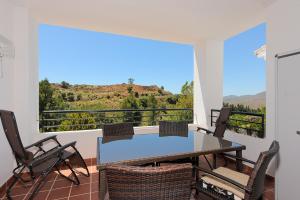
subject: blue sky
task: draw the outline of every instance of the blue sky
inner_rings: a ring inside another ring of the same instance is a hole
[[[104,33],[65,28],[55,26],[41,25],[39,29],[39,50],[40,80],[46,78],[51,82],[57,82],[66,81],[73,84],[90,84],[105,85],[121,83],[127,83],[129,78],[135,78],[135,84],[164,86],[166,90],[178,93],[185,82],[193,80],[193,47],[190,45],[179,45],[175,43],[170,43],[136,38]]]
[[[265,34],[266,30],[266,24],[262,24],[260,25],[240,34],[233,37],[225,41],[224,46],[224,96],[231,95],[242,95],[255,94],[260,92],[265,91],[266,80],[265,75],[265,63],[264,59],[259,59],[254,55],[254,51],[260,47],[265,44],[266,40]]]
[[[135,84],[164,86],[166,90],[176,93],[180,92],[181,87],[185,82],[193,80],[193,46],[187,45],[149,40],[112,34],[95,32],[47,25],[40,25],[39,30],[39,52],[40,80],[47,78],[51,82],[57,82],[66,81],[72,84],[88,84],[105,85],[121,83],[126,83],[129,78],[135,78]],[[265,86],[264,61],[255,57],[252,52],[265,43],[265,25],[261,25],[253,29],[226,41],[224,45],[224,95],[235,94],[235,95],[250,94],[254,94],[264,90]]]

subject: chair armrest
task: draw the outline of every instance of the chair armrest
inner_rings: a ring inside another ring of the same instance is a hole
[[[40,140],[24,148],[27,149],[34,147],[39,147],[43,146],[43,143],[47,141],[52,140],[56,142],[59,146],[61,146],[56,137],[56,135],[52,135],[54,136],[50,136]]]
[[[223,180],[243,190],[249,193],[252,192],[250,191],[252,190],[247,187],[233,180],[221,175],[210,170],[208,170],[204,168],[196,166],[193,167],[198,170],[215,177]]]
[[[244,162],[246,162],[254,165],[257,163],[255,162],[242,157],[237,157],[237,156],[224,153],[221,154],[224,155],[224,156],[232,158],[243,161]]]
[[[29,165],[31,167],[39,165],[44,162],[44,161],[48,159],[55,158],[61,159],[62,153],[66,148],[71,147],[75,148],[76,141],[69,143],[59,147],[55,149],[52,150],[54,151],[50,151],[35,158],[34,159]]]
[[[197,127],[197,132],[201,130],[205,131],[207,134],[212,134],[213,132],[207,129],[201,127]]]

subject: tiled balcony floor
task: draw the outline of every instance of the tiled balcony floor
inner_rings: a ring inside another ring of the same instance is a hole
[[[38,194],[35,199],[38,200],[94,200],[98,200],[98,173],[95,166],[94,159],[89,159],[87,162],[91,173],[91,177],[87,177],[80,175],[79,178],[81,183],[79,187],[66,180],[55,172],[49,175],[48,181]],[[27,199],[32,190],[32,186],[24,187],[20,184],[17,184],[12,191],[13,200],[23,200]],[[265,192],[264,194],[265,200],[274,200],[274,181],[267,178],[266,181]],[[1,193],[0,200],[6,200],[5,194]],[[230,163],[227,167],[234,168],[233,163]],[[208,166],[202,160],[201,166]],[[222,164],[223,160],[221,159],[218,163]]]

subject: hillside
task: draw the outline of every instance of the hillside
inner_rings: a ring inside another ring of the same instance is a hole
[[[254,95],[247,95],[237,96],[235,95],[225,96],[223,100],[225,104],[226,103],[233,104],[233,105],[242,104],[254,109],[257,108],[264,106],[265,106],[266,97],[266,93],[264,92],[259,93]]]
[[[51,83],[51,85],[55,90],[58,96],[62,96],[63,100],[69,105],[71,109],[101,109],[106,108],[110,109],[115,108],[119,108],[121,103],[123,99],[129,95],[128,89],[131,88],[135,97],[140,98],[146,97],[152,95],[160,102],[164,100],[168,97],[173,95],[171,92],[167,91],[162,87],[161,88],[155,85],[148,86],[144,86],[135,84],[127,84],[101,85],[75,85],[65,84]]]

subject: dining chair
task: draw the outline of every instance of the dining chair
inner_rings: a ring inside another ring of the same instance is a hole
[[[239,199],[248,200],[258,200],[263,199],[264,186],[266,171],[272,159],[279,151],[279,144],[277,141],[273,141],[268,151],[261,152],[257,161],[255,162],[239,157],[235,158],[251,164],[255,166],[250,176],[224,167],[220,167],[211,171],[200,167],[196,167],[199,171],[203,173],[200,179],[196,184],[196,188],[199,193],[202,193],[217,200],[235,200]]]
[[[186,121],[159,121],[159,135],[160,137],[169,136],[178,136],[187,137],[188,135],[188,122]]]
[[[8,199],[11,199],[11,190],[19,180],[24,185],[29,182],[32,182],[33,188],[27,199],[33,199],[46,182],[47,176],[54,170],[58,172],[61,176],[77,185],[80,184],[79,180],[75,171],[77,167],[85,168],[86,173],[80,172],[86,176],[90,176],[90,174],[86,164],[81,155],[75,147],[76,141],[62,146],[57,140],[56,136],[52,136],[45,138],[26,147],[24,147],[20,137],[18,128],[15,116],[13,112],[4,110],[0,110],[0,116],[5,135],[11,148],[16,161],[17,166],[13,170],[13,176],[8,186],[6,193]],[[60,171],[60,167],[67,167],[70,171],[73,178],[63,175]],[[22,176],[24,172],[29,172],[29,178],[25,180]],[[49,143],[54,143],[54,148],[53,146],[49,149]]]
[[[130,135],[134,135],[133,123],[116,123],[114,124],[104,124],[103,127],[103,137],[110,136],[119,136]]]
[[[231,114],[231,108],[227,107],[223,107],[220,111],[220,113],[218,119],[216,120],[215,127],[214,131],[209,130],[201,127],[197,127],[197,131],[203,131],[207,134],[212,134],[214,136],[223,138],[224,136],[224,134],[227,128],[227,124],[230,116]]]
[[[107,166],[105,170],[106,177],[107,181],[107,187],[108,195],[110,200],[122,200],[126,199],[131,200],[151,199],[170,200],[190,200],[192,188],[192,164],[175,164],[173,165],[169,165],[157,167],[144,167],[123,165],[119,165]]]
[[[220,113],[217,120],[216,121],[215,126],[215,130],[213,131],[200,127],[197,127],[197,132],[203,131],[207,134],[210,134],[216,137],[223,138],[224,136],[224,134],[227,128],[227,124],[230,116],[231,114],[231,108],[229,107],[223,107],[220,111]],[[206,155],[203,156],[205,159],[210,168],[213,169],[216,165],[216,154],[213,154],[213,166],[209,161]],[[226,154],[222,154],[220,155],[226,156]],[[227,161],[224,162],[227,164]]]

